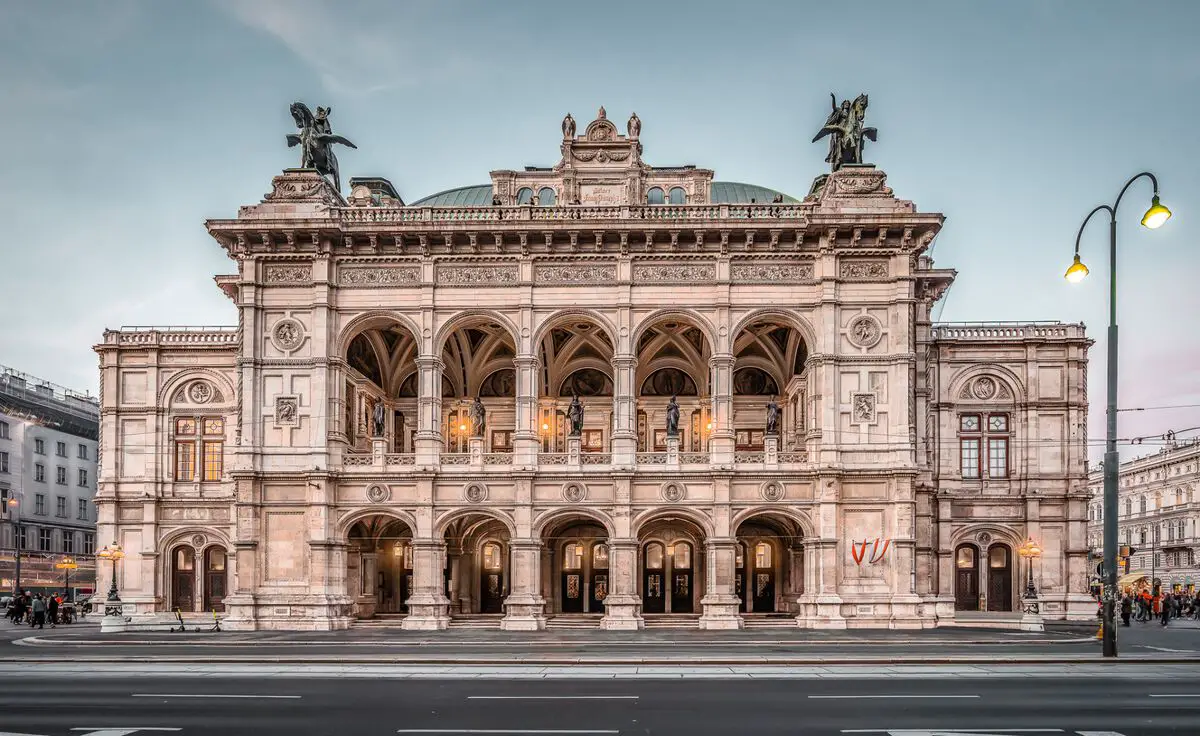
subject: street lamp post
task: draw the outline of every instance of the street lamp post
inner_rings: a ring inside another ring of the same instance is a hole
[[[19,502],[18,497],[14,496],[7,499],[8,512],[6,515],[13,529],[14,555],[15,564],[13,594],[14,600],[21,595],[21,586],[20,582],[21,574],[21,553],[19,529],[18,522],[12,518],[12,513],[17,509]]]
[[[1115,626],[1115,591],[1117,583],[1117,528],[1119,455],[1116,448],[1117,426],[1117,372],[1118,338],[1116,295],[1117,233],[1116,212],[1125,193],[1134,182],[1143,177],[1151,179],[1154,192],[1151,204],[1140,223],[1150,229],[1157,229],[1170,218],[1171,212],[1159,202],[1157,178],[1149,172],[1142,172],[1131,178],[1120,191],[1114,205],[1100,205],[1091,211],[1081,225],[1076,239],[1074,261],[1064,275],[1069,282],[1077,283],[1088,275],[1088,268],[1081,262],[1079,254],[1081,236],[1090,219],[1100,211],[1107,212],[1110,218],[1109,236],[1110,254],[1109,315],[1107,357],[1106,451],[1104,457],[1103,492],[1103,613],[1103,657],[1117,656]]]
[[[119,616],[121,612],[121,602],[118,591],[117,582],[117,562],[125,556],[119,544],[114,542],[97,551],[97,557],[112,561],[112,578],[110,588],[106,599],[105,616]]]
[[[1037,591],[1033,576],[1033,561],[1042,555],[1042,549],[1030,536],[1018,549],[1018,554],[1027,561],[1027,577],[1024,595],[1029,613],[1040,613],[1037,601]]]

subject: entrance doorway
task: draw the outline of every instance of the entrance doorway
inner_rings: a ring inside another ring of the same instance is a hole
[[[503,548],[498,541],[490,540],[482,545],[480,556],[481,563],[480,600],[480,613],[501,613],[503,609],[503,601],[505,596],[504,583],[504,557]]]
[[[973,545],[965,544],[957,548],[955,554],[955,609],[965,611],[979,611],[979,580],[977,550]]]
[[[227,568],[227,557],[225,549],[215,546],[210,546],[205,550],[204,557],[205,562],[204,569],[204,599],[203,610],[213,612],[225,612],[223,601],[226,594]]]
[[[693,613],[693,572],[692,563],[693,557],[691,544],[687,542],[676,542],[668,549],[671,566],[671,582],[670,613]]]
[[[351,527],[348,534],[347,567],[347,590],[355,599],[359,618],[369,618],[377,614],[407,614],[407,601],[411,594],[412,562],[412,535],[408,525],[399,519],[381,514],[360,520]]]
[[[191,546],[183,545],[175,548],[172,558],[171,608],[186,612],[193,612],[195,602],[195,551]]]
[[[755,546],[752,560],[754,567],[753,571],[752,612],[775,612],[775,581],[776,577],[774,546],[770,542],[760,541]]]
[[[641,579],[642,613],[653,614],[691,614],[697,611],[703,591],[704,561],[698,550],[702,549],[704,533],[696,524],[687,519],[666,516],[643,526],[639,533],[642,572]]]
[[[742,612],[752,614],[793,613],[791,606],[804,591],[804,544],[805,532],[798,519],[768,510],[765,510],[741,521],[736,530],[738,545],[735,549],[735,593],[739,598]]]
[[[990,546],[988,552],[988,569],[987,610],[997,612],[1009,612],[1013,610],[1012,589],[1013,570],[1011,549],[1006,545],[997,543]]]
[[[643,556],[644,561],[643,582],[643,613],[666,613],[665,578],[666,573],[664,545],[659,542],[651,542],[645,546]]]

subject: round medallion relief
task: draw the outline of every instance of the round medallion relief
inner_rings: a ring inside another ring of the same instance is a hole
[[[302,325],[296,320],[291,318],[283,318],[276,322],[271,334],[274,343],[279,349],[287,351],[294,350],[301,344],[304,333]]]
[[[686,490],[683,485],[675,482],[666,483],[662,488],[661,493],[664,500],[670,502],[674,503],[682,501],[686,496]]]
[[[992,540],[992,536],[989,532],[983,531],[978,533],[977,540],[980,544],[985,545],[989,544]]]
[[[207,540],[203,534],[195,534],[191,539],[193,546],[198,548],[204,546]]]
[[[774,481],[768,481],[760,487],[760,493],[763,499],[767,501],[774,502],[782,500],[785,495],[785,490],[781,483]]]
[[[848,331],[848,338],[853,345],[863,348],[873,347],[880,341],[882,334],[881,324],[874,317],[867,315],[860,315],[851,321]]]
[[[997,386],[995,380],[989,377],[985,376],[977,379],[973,386],[973,393],[976,398],[983,400],[991,399],[997,393]]]
[[[569,483],[564,485],[562,492],[562,496],[565,501],[572,503],[579,503],[586,499],[587,493],[586,487],[578,483]]]
[[[366,496],[369,501],[373,503],[382,503],[390,500],[390,489],[387,485],[375,484],[370,486],[366,490]]]
[[[475,503],[482,503],[488,498],[488,488],[482,483],[474,482],[467,485],[464,490],[464,497],[468,502]]]
[[[213,396],[213,389],[211,385],[204,381],[196,381],[189,386],[188,393],[189,399],[194,403],[201,404],[209,402]]]

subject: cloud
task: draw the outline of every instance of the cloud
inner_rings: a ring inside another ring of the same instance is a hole
[[[438,42],[438,35],[424,31],[435,24],[426,22],[426,7],[419,3],[372,2],[336,5],[316,0],[214,0],[216,6],[246,26],[274,37],[314,70],[329,91],[349,95],[366,95],[427,81],[440,81],[460,75],[477,66],[463,50],[466,45],[457,38],[453,44]],[[450,3],[430,3],[429,9],[441,10]]]

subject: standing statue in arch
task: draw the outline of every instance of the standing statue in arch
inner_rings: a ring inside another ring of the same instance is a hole
[[[576,437],[581,436],[583,428],[584,407],[580,401],[578,395],[573,390],[572,395],[572,401],[568,409],[568,417],[571,423],[570,436]]]
[[[673,395],[668,402],[666,409],[666,428],[668,437],[678,437],[679,433],[678,423],[679,425],[680,411],[677,402],[677,397]]]
[[[845,164],[863,164],[864,139],[877,140],[877,128],[864,126],[865,113],[868,105],[868,95],[860,94],[854,101],[844,100],[839,106],[835,95],[831,93],[832,110],[825,123],[813,139],[814,143],[825,137],[829,136],[829,151],[825,160],[831,164],[831,170],[836,172]]]
[[[340,177],[337,160],[332,148],[333,144],[341,144],[353,148],[357,148],[353,143],[341,136],[332,135],[328,117],[331,112],[331,108],[318,107],[315,116],[303,102],[294,102],[289,109],[301,133],[287,135],[288,147],[301,146],[301,159],[300,168],[314,169],[322,176],[332,178],[334,187],[340,192]]]
[[[373,431],[372,436],[375,438],[383,438],[385,434],[385,407],[382,400],[376,400],[373,409]]]
[[[486,420],[486,410],[479,397],[476,397],[469,410],[470,425],[471,437],[478,438],[484,436]]]
[[[779,425],[780,409],[773,395],[766,405],[766,420],[765,433],[768,435],[777,435],[779,432]]]

